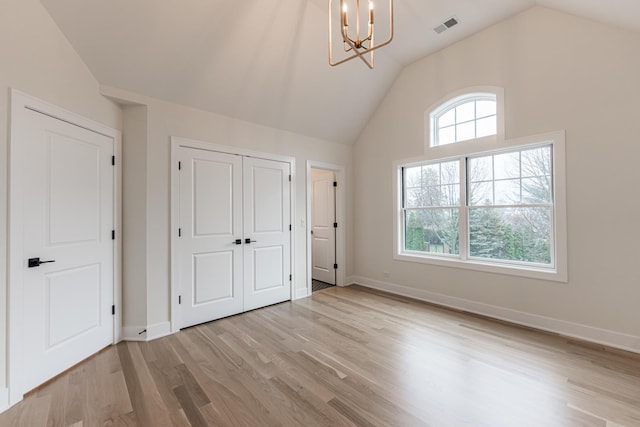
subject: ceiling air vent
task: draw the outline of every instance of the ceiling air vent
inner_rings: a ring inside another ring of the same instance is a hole
[[[458,24],[458,20],[456,17],[452,17],[447,20],[433,29],[438,34],[440,34],[450,28]]]

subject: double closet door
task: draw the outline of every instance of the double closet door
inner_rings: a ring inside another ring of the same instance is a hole
[[[179,204],[180,236],[178,240],[181,320],[179,327],[183,328],[291,299],[290,165],[290,163],[190,148],[180,147]]]

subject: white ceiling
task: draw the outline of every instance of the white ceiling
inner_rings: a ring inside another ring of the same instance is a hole
[[[393,43],[377,51],[375,70],[370,70],[357,59],[333,68],[328,65],[327,40],[327,0],[40,0],[101,84],[118,88],[280,129],[342,143],[350,143],[355,140],[402,67],[516,13],[538,4],[640,32],[640,0],[395,0],[396,31]],[[436,35],[432,29],[451,16],[456,16],[461,23],[440,35]],[[382,33],[384,9],[376,8],[376,26]],[[388,0],[373,0],[381,6]],[[384,34],[378,34],[376,40],[383,39]]]

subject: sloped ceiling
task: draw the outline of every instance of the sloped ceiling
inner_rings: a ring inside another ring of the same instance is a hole
[[[43,4],[100,83],[106,85],[252,122],[309,136],[347,144],[354,141],[403,66],[472,34],[505,18],[537,4],[640,31],[640,1],[634,0],[407,0],[395,0],[396,32],[393,42],[377,52],[375,70],[370,70],[357,59],[335,67],[328,66],[327,41],[327,0],[42,0]],[[438,36],[432,29],[452,16],[456,16],[461,23]],[[376,9],[376,27],[383,27],[381,17],[384,11]],[[373,0],[377,4],[386,4],[386,0]]]

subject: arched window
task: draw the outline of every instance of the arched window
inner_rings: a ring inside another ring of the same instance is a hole
[[[496,135],[498,128],[498,105],[496,93],[483,93],[477,92],[462,95],[449,100],[434,109],[430,114],[430,127],[431,131],[430,142],[431,147],[438,146]]]

